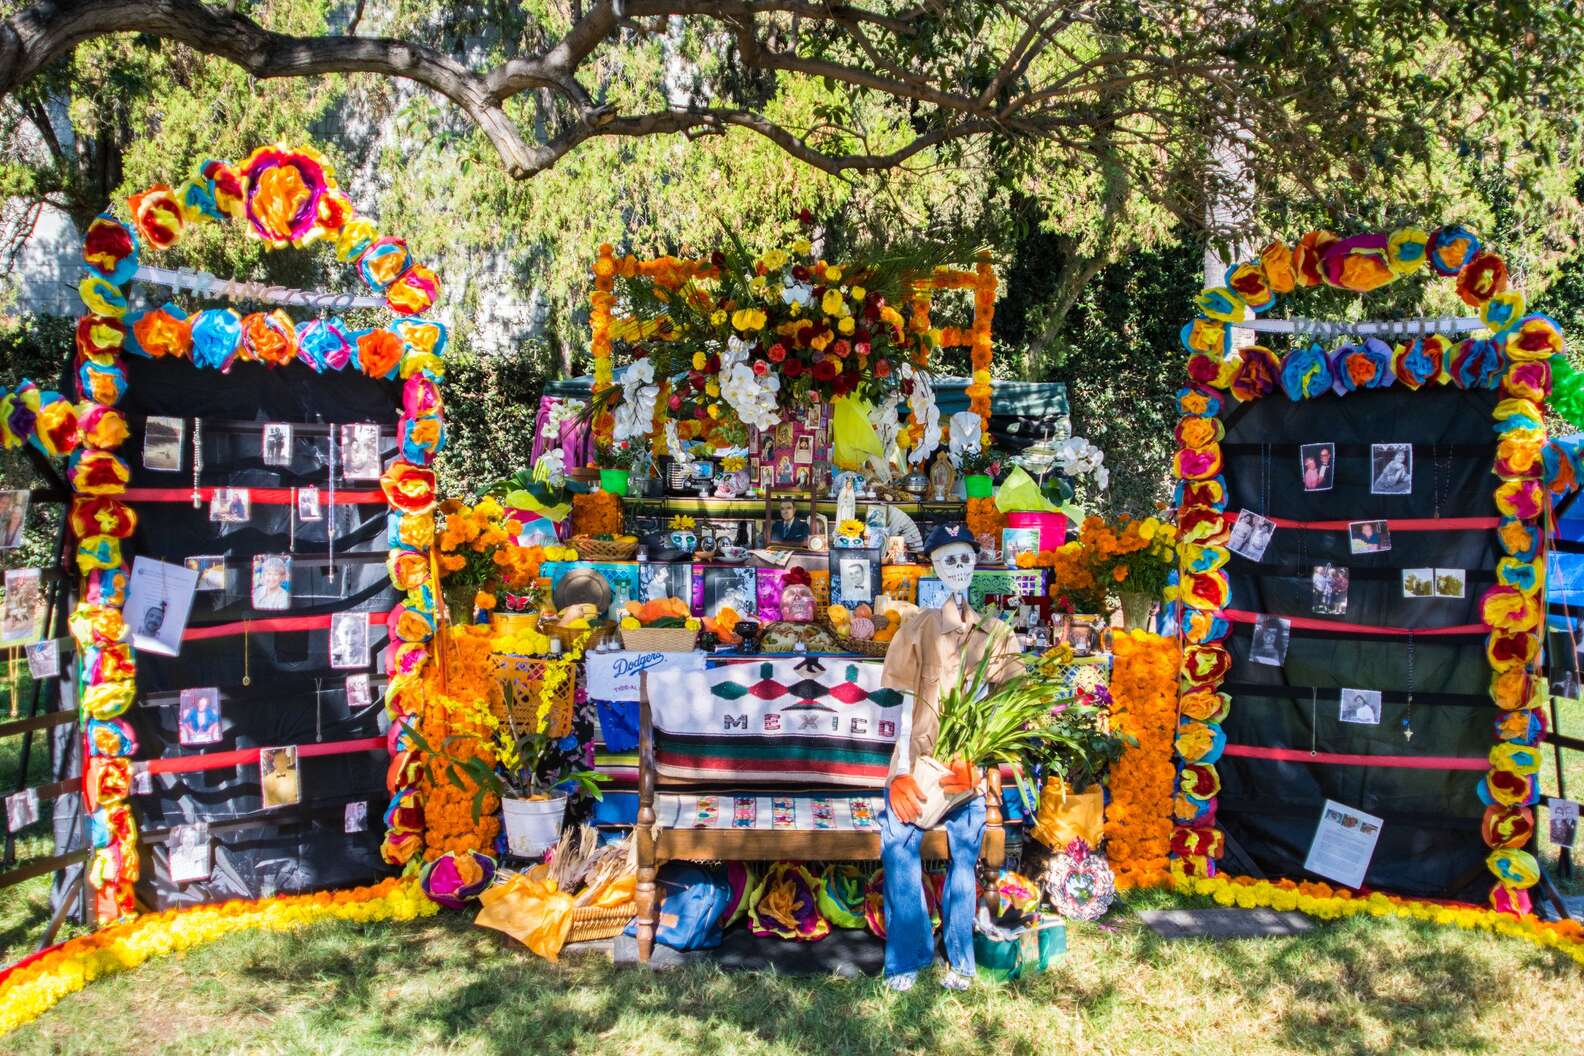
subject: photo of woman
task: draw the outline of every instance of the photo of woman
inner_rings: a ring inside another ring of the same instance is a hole
[[[273,611],[287,610],[290,606],[291,582],[291,558],[286,555],[258,555],[253,558],[253,575],[251,596],[253,607],[260,610]]]

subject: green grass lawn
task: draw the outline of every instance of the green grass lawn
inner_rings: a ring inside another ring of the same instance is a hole
[[[726,973],[700,966],[660,973],[612,966],[602,954],[570,956],[554,967],[470,923],[472,913],[449,913],[426,922],[382,925],[322,924],[289,935],[240,935],[95,983],[0,1043],[7,1053],[197,1053],[698,1054],[921,1053],[938,1054],[1157,1053],[1168,1056],[1310,1052],[1397,1055],[1412,1053],[1577,1054],[1580,969],[1561,955],[1491,935],[1387,919],[1351,919],[1293,938],[1218,942],[1161,940],[1130,915],[1112,930],[1075,926],[1068,955],[1057,971],[1004,988],[983,986],[968,995],[946,994],[927,979],[909,995],[892,994],[875,981]],[[1176,898],[1154,893],[1147,905],[1182,904]]]

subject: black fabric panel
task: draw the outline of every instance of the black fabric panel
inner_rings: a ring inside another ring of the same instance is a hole
[[[228,375],[194,369],[187,362],[128,358],[129,390],[123,406],[133,433],[121,451],[132,470],[132,487],[188,489],[192,484],[193,418],[203,418],[201,485],[265,488],[318,486],[325,521],[292,524],[291,507],[254,502],[247,524],[215,523],[188,501],[137,504],[139,523],[128,552],[178,564],[188,556],[224,555],[228,568],[227,590],[196,593],[189,628],[248,620],[390,610],[399,600],[384,569],[386,506],[382,499],[355,506],[329,506],[328,423],[369,422],[381,426],[383,460],[394,456],[401,384],[367,378],[355,372],[317,374],[299,363],[280,368],[238,363]],[[386,803],[384,751],[300,759],[302,803],[263,813],[256,765],[154,777],[154,794],[133,797],[141,827],[152,832],[193,820],[256,822],[215,832],[215,872],[211,881],[172,886],[162,845],[146,849],[139,897],[157,907],[371,882],[390,872],[377,855]],[[129,715],[144,759],[372,737],[385,730],[381,698],[355,714],[346,705],[345,672],[329,667],[329,631],[324,630],[239,634],[185,643],[179,658],[138,655],[140,703]],[[222,692],[222,741],[203,747],[181,747],[177,732],[179,690],[216,685]],[[287,611],[257,611],[250,605],[251,559],[255,554],[292,554],[292,605]],[[154,471],[142,467],[142,429],[149,414],[186,418],[182,471]],[[267,421],[307,425],[294,434],[290,467],[263,465],[262,427]],[[377,686],[387,634],[381,624],[370,628],[370,678]],[[343,833],[344,804],[368,802],[368,831]],[[379,490],[375,481],[345,481],[337,469],[336,490]],[[333,577],[329,528],[335,525]],[[249,686],[243,687],[244,645]]]
[[[1294,403],[1277,394],[1229,413],[1225,452],[1228,507],[1296,521],[1494,517],[1492,410],[1499,394],[1438,388],[1361,392]],[[1490,676],[1482,635],[1436,638],[1293,631],[1282,668],[1249,662],[1250,626],[1234,625],[1227,644],[1234,661],[1226,683],[1237,688],[1225,727],[1229,743],[1330,753],[1485,757],[1492,743],[1495,709],[1486,695]],[[1303,862],[1327,797],[1378,815],[1386,821],[1365,883],[1407,895],[1483,900],[1489,886],[1479,829],[1483,808],[1475,793],[1479,772],[1280,762],[1225,756],[1217,766],[1223,784],[1217,820],[1266,875],[1304,877]],[[1261,563],[1235,556],[1229,564],[1232,609],[1334,622],[1425,629],[1478,623],[1478,596],[1489,584],[1498,554],[1493,531],[1393,532],[1391,551],[1350,555],[1347,532],[1277,528]],[[1414,443],[1413,492],[1403,496],[1370,495],[1371,443]],[[1399,571],[1427,566],[1470,570],[1463,599],[1403,598]],[[1308,571],[1321,562],[1354,569],[1344,615],[1315,614]],[[1297,444],[1336,443],[1334,486],[1327,492],[1304,492]],[[1341,687],[1383,690],[1383,716],[1378,727],[1340,722],[1337,692]],[[1429,696],[1409,705],[1414,690]],[[1404,738],[1405,717],[1414,735]]]

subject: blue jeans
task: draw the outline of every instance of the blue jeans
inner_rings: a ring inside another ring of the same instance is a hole
[[[888,807],[880,815],[886,943],[884,970],[887,976],[917,972],[929,966],[934,960],[934,941],[923,889],[921,846],[924,830],[895,820]],[[976,796],[949,812],[943,820],[947,832],[950,861],[941,910],[946,954],[950,966],[962,975],[974,975],[973,921],[976,910],[976,867],[984,831],[986,814],[983,796]]]

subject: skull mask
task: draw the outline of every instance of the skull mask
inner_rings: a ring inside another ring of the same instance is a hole
[[[976,564],[976,552],[973,546],[965,543],[949,543],[934,550],[931,555],[933,570],[952,595],[965,595],[968,590]]]

